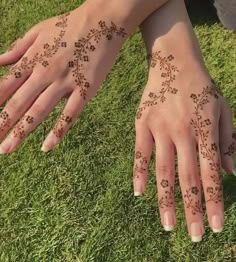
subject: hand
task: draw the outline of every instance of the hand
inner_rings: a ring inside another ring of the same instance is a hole
[[[69,13],[46,20],[33,27],[26,35],[16,41],[8,51],[8,52],[0,56],[0,65],[8,64],[17,62],[1,80],[0,87],[0,105],[12,96],[0,114],[0,139],[2,140],[10,129],[13,128],[9,134],[1,144],[1,153],[10,153],[22,142],[25,137],[45,119],[63,97],[67,97],[67,103],[62,113],[55,126],[44,142],[43,147],[43,151],[48,151],[55,147],[73,124],[85,105],[91,97],[93,97],[110,69],[127,35],[126,30],[106,17],[93,16],[88,15],[87,10],[83,4],[81,7]]]
[[[43,144],[42,151],[48,151],[54,148],[65,135],[77,118],[88,101],[94,96],[113,64],[116,56],[129,33],[130,33],[151,13],[167,2],[167,0],[149,0],[145,1],[139,0],[128,1],[124,0],[107,1],[101,0],[88,0],[77,9],[64,15],[46,20],[33,27],[25,36],[14,43],[8,52],[0,56],[0,65],[16,63],[0,81],[0,105],[12,96],[0,114],[0,141],[4,138],[10,129],[13,128],[0,146],[0,153],[10,153],[22,142],[25,137],[45,119],[63,97],[68,98],[64,110],[53,129],[49,134]]]
[[[202,183],[204,192],[207,212],[209,223],[214,232],[220,232],[223,227],[224,214],[221,168],[221,161],[226,171],[235,170],[232,157],[236,144],[232,137],[232,119],[229,108],[224,99],[219,93],[206,72],[196,65],[183,67],[179,71],[180,67],[172,54],[164,54],[158,51],[153,53],[150,59],[150,77],[141,100],[136,117],[136,138],[133,182],[135,195],[141,195],[145,190],[147,182],[148,166],[151,156],[154,142],[156,146],[156,165],[158,200],[162,224],[166,230],[172,230],[176,223],[174,195],[175,175],[175,154],[177,154],[178,164],[178,174],[185,208],[185,212],[188,229],[193,241],[200,241],[204,232],[202,206],[201,199]],[[200,161],[200,170],[198,166],[198,157]]]

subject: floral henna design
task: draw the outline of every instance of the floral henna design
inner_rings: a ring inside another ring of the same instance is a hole
[[[204,129],[212,124],[210,119],[202,117],[201,112],[203,109],[204,105],[210,102],[209,96],[213,97],[218,100],[219,96],[214,85],[210,87],[203,88],[202,94],[191,94],[190,97],[193,101],[195,105],[194,110],[195,110],[193,114],[196,117],[193,119],[191,119],[190,123],[193,127],[195,131],[195,135],[200,138],[200,152],[203,157],[209,161],[210,168],[214,172],[211,175],[212,181],[217,185],[218,191],[216,189],[215,192],[219,197],[211,197],[206,201],[212,201],[218,203],[222,195],[222,189],[221,185],[222,179],[220,175],[219,176],[220,170],[220,163],[215,161],[215,157],[217,156],[218,152],[218,148],[215,142],[209,145],[207,142],[209,135],[209,130]]]
[[[222,202],[223,193],[223,189],[222,186],[216,186],[214,187],[207,187],[207,189],[206,190],[209,195],[209,199],[206,202],[214,201],[216,203]]]
[[[66,116],[63,112],[59,119],[57,123],[53,129],[53,133],[56,137],[61,138],[63,137],[65,131],[64,128],[64,123],[68,124],[68,125],[72,123],[72,117],[68,116]]]
[[[141,175],[147,171],[147,162],[148,164],[147,158],[142,155],[141,151],[137,151],[135,154],[135,158],[136,162],[134,169],[134,178],[140,178],[140,174]]]
[[[186,193],[184,195],[184,200],[186,207],[187,208],[189,209],[190,208],[193,215],[196,215],[198,213],[203,213],[202,208],[200,200],[194,201],[194,194],[196,197],[199,193],[199,189],[195,186],[196,187],[191,187],[190,189],[186,190]]]
[[[17,123],[15,127],[13,132],[13,136],[16,138],[18,138],[22,139],[26,137],[24,122],[25,120],[28,124],[32,124],[34,121],[34,117],[28,116],[30,115],[25,115],[21,120],[21,121]]]
[[[20,64],[17,64],[10,68],[10,69],[6,75],[0,80],[2,81],[8,79],[9,76],[14,75],[16,79],[17,78],[21,78],[22,74],[22,71],[26,70],[30,70],[34,68],[36,65],[40,63],[43,67],[48,67],[49,63],[47,59],[51,58],[52,56],[56,54],[60,47],[67,47],[67,43],[63,41],[66,32],[65,29],[67,26],[68,21],[68,17],[70,13],[65,14],[58,17],[58,22],[54,25],[59,28],[60,26],[61,30],[58,36],[54,38],[54,43],[51,45],[47,43],[43,45],[44,50],[42,54],[36,53],[32,59],[30,59],[27,57],[23,57]],[[16,42],[12,44],[14,45],[10,47],[10,51],[15,46]]]
[[[86,37],[80,39],[75,43],[74,60],[68,62],[69,68],[73,68],[72,72],[75,79],[76,85],[80,86],[80,95],[86,100],[87,91],[90,86],[90,84],[86,78],[83,72],[84,67],[84,63],[89,62],[89,55],[88,57],[89,52],[93,52],[97,49],[95,45],[99,43],[103,36],[108,40],[112,40],[115,35],[124,38],[127,34],[124,28],[118,28],[112,21],[110,26],[107,26],[105,21],[99,21],[99,28],[90,30],[90,31]]]
[[[0,130],[1,132],[5,131],[5,128],[9,128],[11,123],[9,115],[6,111],[2,111],[0,114],[0,123],[1,121],[0,126]]]
[[[159,65],[159,69],[162,73],[161,74],[161,78],[162,76],[163,80],[159,94],[156,94],[152,92],[149,93],[149,100],[146,101],[142,103],[142,106],[138,108],[136,116],[137,119],[140,119],[144,110],[148,107],[155,105],[157,105],[159,101],[163,104],[166,100],[166,93],[170,93],[175,94],[179,91],[177,89],[172,87],[170,83],[173,83],[176,78],[176,72],[179,72],[178,68],[174,65],[172,63],[173,58],[174,60],[174,55],[170,55],[167,57],[162,57],[160,51],[158,51],[148,56],[149,61],[151,68],[155,68],[158,63]]]
[[[230,156],[234,155],[234,154],[236,151],[236,133],[233,133],[232,135],[232,139],[235,141],[231,143],[228,148],[228,151],[223,154],[226,155]]]
[[[160,184],[162,188],[167,188],[167,187],[170,189],[165,189],[164,196],[162,196],[159,200],[159,207],[162,208],[169,207],[173,207],[174,205],[174,188],[173,186],[169,186],[169,181],[164,179],[163,178]]]

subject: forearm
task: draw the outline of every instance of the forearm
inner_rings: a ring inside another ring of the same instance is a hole
[[[194,32],[183,0],[171,0],[164,6],[145,20],[141,26],[141,29],[146,46],[148,54],[152,54],[153,52],[160,51],[164,54],[168,55],[172,54],[175,58],[175,62],[179,69],[186,72],[189,70],[202,70],[207,77],[207,72],[202,56],[198,42]],[[150,68],[149,77],[153,77],[156,71]]]

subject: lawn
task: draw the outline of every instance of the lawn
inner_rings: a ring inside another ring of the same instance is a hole
[[[46,121],[10,156],[1,156],[0,171],[0,262],[65,261],[98,262],[107,261],[164,262],[207,261],[236,261],[236,177],[224,175],[225,221],[225,226],[222,234],[213,234],[205,218],[206,231],[202,242],[193,244],[187,233],[180,190],[178,184],[176,188],[177,218],[178,222],[174,232],[166,233],[161,226],[157,207],[154,165],[153,158],[150,167],[150,177],[146,194],[139,198],[134,198],[132,188],[132,176],[134,145],[134,117],[147,77],[147,68],[145,60],[145,51],[139,31],[136,31],[126,43],[106,81],[96,97],[91,100],[79,119],[67,136],[54,151],[47,154],[40,151],[41,144],[61,111],[63,103],[59,105]],[[236,35],[222,27],[211,10],[198,6],[189,10],[195,31],[199,39],[205,60],[212,76],[220,87],[232,108],[236,110],[236,59]],[[46,0],[0,0],[0,52],[4,51],[13,40],[20,36],[36,23],[52,16],[63,13],[78,6],[82,1]],[[6,72],[6,68],[0,68],[1,76]]]

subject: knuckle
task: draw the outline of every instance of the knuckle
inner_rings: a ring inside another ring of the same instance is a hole
[[[16,98],[13,97],[8,103],[6,107],[6,111],[9,112],[13,113],[17,112],[21,112],[22,111],[21,106],[20,100]]]
[[[30,115],[39,116],[43,115],[45,109],[44,108],[41,104],[37,103],[35,103],[32,107],[30,111],[31,111]]]
[[[173,172],[173,170],[170,166],[166,165],[157,165],[156,171],[157,171],[158,176],[164,177],[168,177],[172,176]]]

